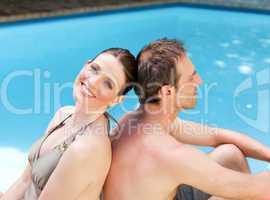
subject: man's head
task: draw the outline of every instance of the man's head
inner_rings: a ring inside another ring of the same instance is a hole
[[[138,67],[138,73],[137,75],[139,87],[134,90],[139,97],[141,105],[147,103],[159,104],[163,102],[169,103],[176,107],[176,109],[184,109],[193,108],[196,104],[196,93],[198,85],[200,85],[202,81],[196,71],[194,66],[188,57],[182,43],[180,41],[167,39],[165,38],[153,42],[143,48],[139,53],[137,57]]]

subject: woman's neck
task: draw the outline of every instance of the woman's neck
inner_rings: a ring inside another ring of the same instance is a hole
[[[76,104],[75,107],[72,119],[72,124],[77,127],[85,125],[95,120],[106,112],[106,108],[90,108],[86,109],[81,106],[78,104]]]

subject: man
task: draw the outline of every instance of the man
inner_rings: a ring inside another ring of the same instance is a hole
[[[125,115],[120,121],[119,138],[113,141],[113,158],[111,168],[104,189],[104,200],[170,200],[174,199],[185,200],[224,199],[230,199],[247,200],[252,199],[265,200],[270,199],[270,172],[264,172],[255,176],[251,175],[247,161],[245,157],[250,157],[262,160],[270,161],[270,150],[261,144],[243,134],[227,130],[208,127],[188,121],[184,121],[177,118],[178,114],[185,109],[193,108],[196,103],[196,89],[202,82],[191,61],[187,56],[181,43],[175,40],[162,39],[154,42],[142,49],[137,58],[138,62],[138,83],[140,87],[136,89],[141,105],[137,111]],[[202,153],[189,144],[215,147],[214,151],[208,154]]]

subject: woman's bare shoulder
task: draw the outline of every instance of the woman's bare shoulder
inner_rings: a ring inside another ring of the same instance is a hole
[[[66,105],[68,106],[64,106],[58,109],[55,115],[58,115],[60,121],[61,120],[65,118],[71,114],[75,112],[74,111],[75,107],[71,105]]]
[[[94,165],[106,167],[109,167],[112,159],[111,146],[109,139],[93,136],[88,136],[82,135],[84,136],[81,136],[72,143],[69,147],[66,152],[66,154],[68,154],[70,158],[74,159],[75,156],[76,158],[76,162],[83,163],[85,164],[90,162],[90,165]],[[95,163],[92,162],[94,161]]]
[[[64,106],[60,108],[59,108],[54,115],[49,124],[45,132],[45,136],[46,135],[56,126],[67,117],[74,112],[74,106]]]
[[[52,120],[53,120],[54,123],[57,124],[64,120],[67,117],[71,114],[74,113],[74,108],[75,110],[74,106],[68,105],[69,106],[64,106],[58,109],[55,114]]]
[[[96,120],[94,124],[86,129],[84,135],[80,136],[76,141],[76,143],[74,143],[74,150],[77,151],[82,151],[86,153],[90,154],[93,152],[97,153],[95,154],[100,154],[100,156],[103,154],[110,154],[111,150],[111,143],[108,134],[108,123],[106,118],[102,116]]]

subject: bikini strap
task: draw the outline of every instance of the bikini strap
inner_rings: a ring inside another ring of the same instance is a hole
[[[39,147],[37,156],[38,158],[40,154],[40,150],[42,146],[42,145],[47,138],[56,130],[64,126],[66,120],[70,118],[72,115],[71,113],[70,115],[69,115],[57,125],[48,131],[48,133],[44,138],[41,143]]]
[[[65,140],[61,145],[60,143],[60,147],[62,151],[65,151],[68,146],[75,140],[77,135],[81,135],[86,129],[86,128],[94,122],[97,120],[95,120],[91,122],[82,127],[81,129],[77,131],[77,133],[72,135]],[[50,135],[56,130],[64,126],[65,125],[65,121],[71,117],[73,115],[71,114],[67,117],[60,123],[52,129],[51,129],[47,135],[43,140],[39,148],[38,153],[38,158],[39,156],[41,147],[43,143],[49,135]],[[110,119],[116,123],[118,128],[120,128],[120,126],[116,119],[107,112],[105,112],[104,115],[108,121],[108,127],[107,125],[108,132],[108,136],[110,136]]]
[[[110,132],[111,126],[110,119],[116,124],[118,129],[120,130],[120,126],[117,120],[111,115],[107,112],[104,113],[104,114],[108,121],[108,128],[107,126],[108,132],[108,136],[110,136]]]
[[[77,136],[79,135],[83,135],[83,134],[87,128],[88,127],[93,123],[99,118],[103,115],[100,115],[97,119],[93,121],[91,122],[90,122],[82,127],[77,131],[65,140],[64,141],[60,146],[61,150],[64,151],[65,151],[70,144],[75,141]],[[105,113],[104,114],[104,115],[108,121],[108,136],[109,134],[109,127],[110,127],[109,114]],[[113,117],[110,116],[110,118],[112,118],[113,120]],[[115,122],[117,123],[117,122],[114,118]]]
[[[53,133],[54,131],[60,128],[64,125],[66,120],[70,118],[72,115],[71,113],[70,115],[69,115],[57,125],[48,131],[47,137]]]

